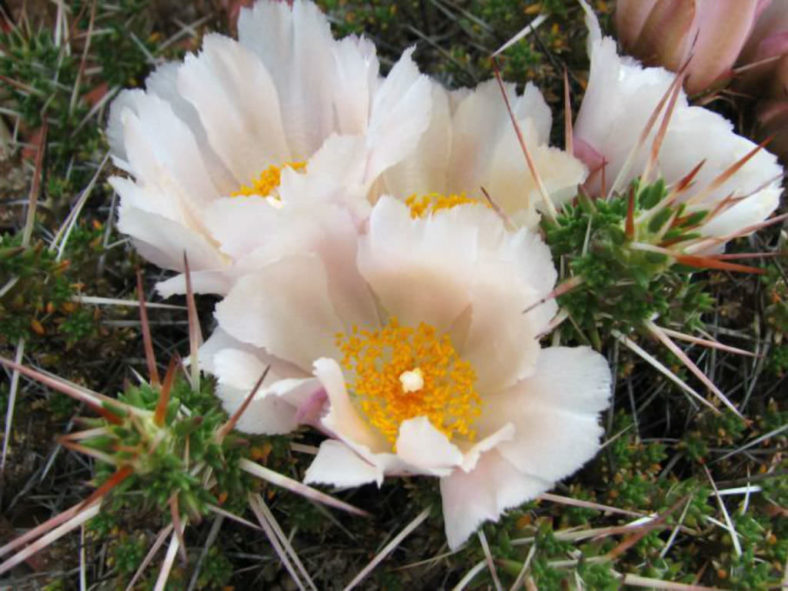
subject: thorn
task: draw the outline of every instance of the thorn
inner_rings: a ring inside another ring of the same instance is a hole
[[[154,414],[154,423],[160,427],[164,425],[168,406],[171,395],[171,391],[179,362],[177,358],[173,357],[170,362],[160,392],[159,399],[156,406]]]
[[[761,275],[765,273],[765,269],[761,268],[726,262],[718,259],[704,256],[694,255],[678,254],[673,256],[678,263],[695,268],[725,270],[735,272],[740,272]]]
[[[744,165],[773,140],[774,135],[768,137],[737,161],[730,165],[726,170],[721,173],[704,189],[689,198],[686,202],[689,205],[703,201],[707,196],[719,188],[741,169]]]
[[[200,371],[198,359],[198,353],[202,338],[199,322],[191,279],[190,270],[186,253],[183,256],[185,273],[186,287],[187,310],[189,327],[190,353],[190,367],[192,388],[199,390]]]
[[[573,134],[573,125],[572,108],[570,96],[570,88],[567,70],[565,66],[563,71],[564,89],[564,123],[565,145],[565,150],[569,155],[574,155]]]
[[[652,147],[646,165],[645,169],[641,177],[645,183],[649,183],[652,170],[656,169],[660,150],[677,101],[682,89],[684,77],[683,73],[676,76],[679,84],[674,84],[668,105],[656,135],[652,143]]]
[[[78,506],[78,511],[86,508],[96,502],[100,501],[103,497],[133,474],[133,469],[129,466],[124,466],[115,472],[98,488],[86,499]]]
[[[631,187],[629,194],[626,221],[625,227],[626,235],[630,240],[634,240],[635,236],[634,209],[635,204],[635,200],[634,187]]]
[[[248,407],[257,392],[262,385],[270,370],[270,365],[265,368],[262,374],[246,397],[241,405],[228,420],[216,433],[216,440],[220,443],[235,426]]]
[[[550,220],[554,222],[556,219],[557,213],[554,205],[538,172],[519,125],[513,112],[499,69],[497,59],[491,58],[494,74],[503,98],[511,121],[517,136],[518,141],[525,157],[528,168],[539,190],[545,209],[545,213]]]
[[[486,188],[482,186],[480,189],[485,198],[490,206],[498,215],[504,223],[508,230],[512,230],[516,227],[508,216],[498,203],[493,200]]]
[[[669,336],[682,340],[707,347],[719,349],[728,352],[741,355],[760,358],[763,355],[758,355],[749,351],[726,345],[713,340],[700,338],[663,327],[658,327]]]
[[[742,420],[746,421],[745,417],[739,411],[722,392],[673,341],[656,325],[650,320],[646,320],[644,323],[645,328],[653,335],[675,355],[681,360],[684,365],[738,417]]]
[[[141,270],[137,267],[137,291],[140,310],[140,318],[144,347],[150,382],[154,386],[159,385],[160,379],[157,367],[148,317],[145,301]]]
[[[46,150],[46,144],[48,133],[48,122],[46,118],[46,110],[43,111],[42,118],[42,123],[35,161],[35,170],[33,175],[29,197],[29,201],[25,225],[23,232],[21,245],[25,247],[29,245],[32,235],[41,183],[44,175],[44,157]]]
[[[566,280],[547,295],[540,299],[523,310],[521,314],[525,314],[552,299],[559,297],[583,284],[585,280],[583,277],[578,275]]]

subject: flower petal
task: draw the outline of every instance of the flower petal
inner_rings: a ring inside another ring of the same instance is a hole
[[[282,124],[277,90],[269,73],[254,54],[235,41],[224,36],[212,34],[205,37],[200,55],[188,55],[178,73],[178,91],[196,108],[211,145],[224,164],[233,174],[239,186],[257,178],[262,170],[272,164],[278,165],[292,158]]]
[[[312,361],[324,355],[331,355],[335,353],[334,335],[345,328],[330,303],[325,267],[316,256],[305,254],[291,256],[264,266],[256,273],[242,277],[222,302],[218,303],[215,315],[221,327],[231,335],[241,341],[265,348],[271,354],[295,364],[307,371],[311,368]]]
[[[440,480],[445,531],[450,549],[455,550],[486,520],[497,520],[506,509],[518,506],[550,488],[552,483],[537,477],[523,474],[493,449],[482,456],[474,470],[467,473],[461,470],[455,470],[451,475]]]
[[[543,350],[533,376],[520,382],[508,391],[486,399],[479,425],[480,432],[488,432],[507,422],[515,424],[516,433],[513,439],[499,444],[496,450],[521,472],[551,481],[556,481],[574,472],[597,453],[603,429],[598,423],[598,413],[607,406],[611,392],[611,374],[606,359],[588,347],[551,347]]]
[[[445,469],[459,466],[463,460],[463,455],[459,448],[450,442],[446,435],[433,426],[427,417],[419,416],[402,422],[399,429],[399,435],[396,442],[396,452],[399,457],[408,463],[426,470]]]
[[[320,447],[316,456],[305,473],[304,482],[308,484],[327,484],[339,487],[354,487],[373,482],[382,483],[383,475],[376,466],[365,461],[346,445],[338,441],[329,439],[321,443]]]

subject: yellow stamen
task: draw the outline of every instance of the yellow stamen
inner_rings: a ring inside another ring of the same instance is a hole
[[[405,202],[410,209],[412,219],[424,217],[446,209],[450,209],[458,205],[469,204],[479,204],[484,203],[477,199],[468,197],[464,193],[444,195],[439,193],[430,193],[426,194],[413,194],[408,197]]]
[[[258,178],[252,181],[251,186],[245,185],[230,194],[232,196],[260,196],[264,197],[271,196],[280,185],[282,169],[287,168],[300,172],[305,170],[306,166],[306,162],[287,162],[279,166],[271,165],[266,169],[261,172]]]
[[[448,335],[439,335],[434,327],[423,323],[415,327],[401,326],[393,316],[383,329],[374,331],[360,330],[355,326],[350,334],[340,333],[337,337],[337,345],[343,354],[342,365],[351,378],[349,384],[354,401],[372,425],[376,428],[392,443],[396,441],[401,423],[411,418],[426,416],[432,424],[449,438],[458,437],[471,441],[476,437],[471,425],[481,412],[481,399],[475,388],[476,375],[471,364],[459,357]]]

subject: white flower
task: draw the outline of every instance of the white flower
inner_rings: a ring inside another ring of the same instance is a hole
[[[307,481],[346,486],[382,481],[387,473],[439,476],[447,536],[451,548],[457,548],[484,520],[497,519],[504,510],[518,505],[552,487],[554,482],[576,471],[597,452],[602,429],[596,419],[610,396],[610,371],[604,358],[588,348],[540,348],[539,337],[557,310],[554,300],[535,305],[552,290],[557,277],[548,249],[538,236],[525,229],[509,233],[492,209],[473,205],[460,205],[418,218],[400,200],[384,195],[372,209],[366,230],[359,236],[356,256],[330,269],[316,254],[292,252],[241,278],[216,309],[223,339],[236,339],[213,347],[220,384],[235,381],[232,392],[222,391],[227,407],[236,408],[269,362],[276,374],[254,396],[241,428],[255,432],[282,432],[307,421],[330,433],[306,475]]]
[[[328,175],[320,195],[327,198],[340,183],[363,194],[381,173],[412,151],[429,122],[430,82],[419,74],[407,51],[384,81],[379,75],[379,64],[371,41],[352,37],[334,41],[327,21],[314,4],[300,0],[288,3],[263,0],[239,16],[239,41],[215,34],[206,36],[200,54],[187,56],[182,63],[168,63],[158,68],[146,81],[146,90],[125,90],[113,103],[107,132],[115,164],[130,174],[132,178],[114,177],[110,181],[121,197],[118,226],[150,261],[166,269],[183,270],[183,254],[187,253],[196,290],[223,293],[229,288],[231,271],[238,260],[237,243],[259,245],[265,237],[261,228],[270,221],[270,210],[280,205],[279,187],[286,175]],[[350,154],[326,145],[326,140],[341,143],[343,138],[357,140],[358,150]],[[177,279],[161,287],[164,294],[183,290],[183,281]],[[243,228],[228,226],[241,218],[245,221]]]
[[[542,201],[535,181],[528,168],[498,84],[495,80],[490,80],[473,89],[449,91],[433,82],[431,120],[415,151],[383,175],[382,192],[403,199],[420,197],[433,194],[462,196],[485,203],[484,188],[495,203],[519,226],[533,229],[538,223],[537,209]],[[571,155],[548,145],[552,120],[550,110],[538,89],[529,82],[522,95],[518,95],[513,84],[504,84],[511,108],[548,192],[557,205],[573,197],[586,176],[585,165]]]
[[[691,172],[696,165],[703,163],[692,186],[681,199],[690,202],[695,209],[712,210],[727,198],[735,204],[707,220],[700,229],[704,236],[724,238],[763,220],[777,208],[781,192],[782,171],[775,156],[762,149],[749,160],[728,180],[713,190],[707,190],[712,181],[756,147],[752,142],[734,133],[732,124],[721,116],[703,108],[689,105],[683,89],[679,96],[658,157],[657,171],[669,185],[676,183]],[[596,17],[585,3],[589,30],[590,78],[574,127],[575,153],[585,161],[591,171],[588,187],[594,195],[600,195],[603,165],[608,190],[619,175],[657,105],[672,84],[675,75],[661,68],[643,67],[635,60],[617,55],[615,40],[602,36]],[[619,189],[643,173],[660,120],[651,131],[651,137],[642,147],[621,179]]]

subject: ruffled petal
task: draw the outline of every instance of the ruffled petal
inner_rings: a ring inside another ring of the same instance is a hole
[[[327,20],[314,3],[301,0],[291,2],[258,2],[250,9],[242,9],[238,24],[239,43],[255,53],[270,74],[277,90],[285,136],[292,156],[302,160],[307,159],[335,129],[334,101],[337,72],[335,65],[335,44]]]
[[[396,444],[396,453],[405,462],[426,470],[449,469],[460,465],[463,460],[463,455],[459,448],[448,440],[447,436],[432,425],[427,417],[422,416],[406,420],[401,423]]]
[[[304,254],[291,256],[265,266],[253,274],[241,278],[222,302],[217,305],[216,317],[221,327],[235,338],[265,349],[271,354],[295,364],[308,372],[314,359],[335,353],[334,335],[345,329],[330,302],[325,268],[317,256]]]
[[[202,53],[195,55],[188,55],[178,73],[177,89],[196,109],[211,145],[226,167],[232,172],[239,187],[257,178],[262,170],[272,164],[278,165],[290,160],[292,156],[282,125],[279,101],[276,88],[270,74],[254,54],[232,39],[216,34],[205,36]]]
[[[467,473],[461,470],[455,470],[451,475],[440,480],[445,531],[450,549],[455,550],[486,520],[497,520],[506,509],[518,506],[550,488],[552,483],[537,477],[523,474],[493,449],[482,456],[475,469]]]
[[[556,481],[574,472],[596,454],[603,430],[598,421],[598,413],[608,405],[611,392],[611,374],[606,359],[588,347],[555,347],[544,349],[540,356],[534,375],[503,393],[486,399],[479,425],[480,432],[492,431],[502,424],[512,422],[517,432],[513,439],[498,444],[497,451],[521,472],[550,481]]]
[[[364,460],[345,444],[338,441],[329,439],[321,443],[320,447],[316,456],[305,473],[304,482],[310,484],[326,484],[341,487],[354,487],[373,482],[382,483],[382,475],[376,466]]]
[[[298,411],[300,402],[322,387],[315,378],[289,378],[281,379],[270,370],[266,380],[256,392],[246,409],[241,415],[235,428],[245,433],[274,435],[288,433],[296,428],[299,423]],[[265,371],[266,365],[250,352],[234,349],[222,349],[213,358],[214,373],[218,379],[217,395],[222,401],[224,409],[230,414],[234,413],[248,397],[256,383]]]

